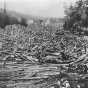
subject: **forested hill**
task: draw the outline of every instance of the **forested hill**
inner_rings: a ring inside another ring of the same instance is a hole
[[[31,24],[29,23],[35,23],[39,24],[44,23],[53,24],[51,25],[55,24],[62,23],[60,24],[64,23],[63,19],[59,18],[61,19],[57,18],[52,18],[42,17],[38,16],[40,17],[36,16],[33,16],[25,14],[20,13],[18,12],[6,10],[5,12],[3,9],[0,9],[0,27],[4,28],[5,26],[10,25],[16,24],[20,24],[24,26],[27,26]]]

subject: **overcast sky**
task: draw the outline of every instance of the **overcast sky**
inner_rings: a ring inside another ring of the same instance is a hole
[[[42,16],[49,17],[47,16],[52,17],[63,17],[64,15],[64,7],[67,6],[76,1],[77,0],[5,0],[7,4],[6,5],[8,10],[12,10],[26,14],[28,14],[38,16]],[[3,7],[3,4],[4,0],[0,0],[0,7]]]

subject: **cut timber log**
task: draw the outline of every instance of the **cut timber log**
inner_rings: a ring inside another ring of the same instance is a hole
[[[29,81],[34,80],[47,79],[48,77],[49,76],[44,76],[42,77],[37,77],[25,78],[21,78],[13,79],[13,81]]]
[[[86,61],[88,58],[86,60],[85,59],[88,55],[88,54],[83,54],[85,55],[80,56],[77,60],[71,63],[72,64],[78,63],[85,60]]]

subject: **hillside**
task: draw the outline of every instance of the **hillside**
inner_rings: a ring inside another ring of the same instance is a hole
[[[64,19],[62,18],[50,18],[46,17],[34,16],[27,14],[25,14],[14,11],[6,10],[8,11],[6,11],[9,16],[19,18],[24,18],[28,20],[35,20],[35,21],[40,19],[44,20],[44,21],[49,19],[52,23],[58,23],[56,22],[60,23],[64,22]],[[0,9],[0,12],[3,12],[3,9]]]

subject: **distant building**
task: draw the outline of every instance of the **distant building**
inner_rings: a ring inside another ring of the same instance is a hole
[[[34,23],[34,20],[28,20],[27,23],[29,25]]]

